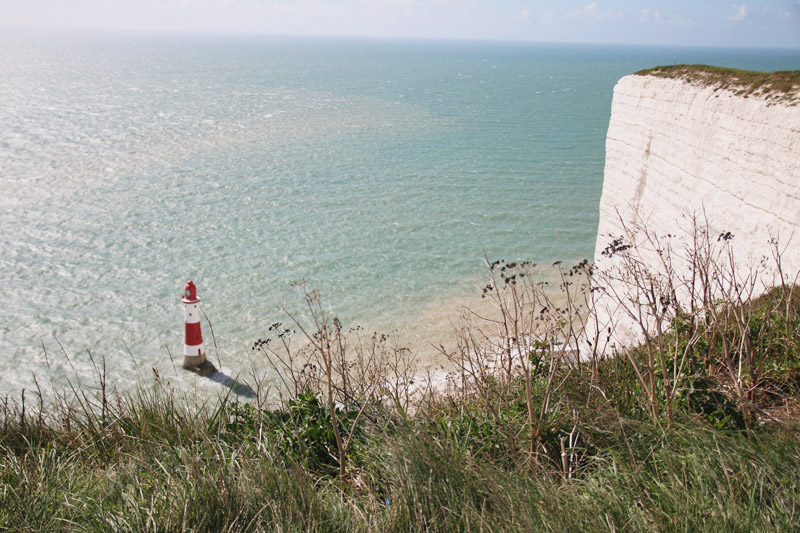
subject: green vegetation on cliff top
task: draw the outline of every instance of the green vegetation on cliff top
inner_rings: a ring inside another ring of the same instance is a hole
[[[704,65],[689,65],[682,64],[670,66],[659,66],[639,71],[634,74],[687,80],[687,81],[729,90],[740,96],[761,95],[782,100],[800,98],[800,71],[778,71],[770,73]]]

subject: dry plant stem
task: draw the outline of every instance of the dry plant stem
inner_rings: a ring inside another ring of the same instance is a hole
[[[331,419],[331,423],[337,447],[339,467],[339,475],[343,478],[346,473],[346,451],[344,443],[340,435],[336,413],[332,382],[333,376],[333,358],[331,342],[331,335],[327,319],[327,315],[322,307],[319,292],[315,291],[308,292],[303,286],[307,306],[315,328],[315,334],[309,334],[296,317],[284,307],[284,311],[303,333],[322,359],[324,365],[326,378],[327,401]]]
[[[618,270],[611,274],[611,281],[622,281],[629,289],[629,294],[619,302],[638,328],[643,338],[646,355],[646,368],[641,369],[635,356],[631,351],[626,351],[626,356],[646,394],[654,423],[659,419],[660,404],[658,394],[656,373],[659,367],[664,387],[664,404],[669,421],[674,417],[674,394],[677,388],[672,384],[679,381],[680,375],[675,373],[677,366],[667,364],[666,355],[670,352],[666,346],[666,326],[679,312],[675,287],[675,271],[672,264],[672,254],[669,245],[661,242],[658,237],[637,224],[629,226],[620,218],[625,242],[633,243],[621,248],[617,255],[619,263]],[[660,268],[651,268],[642,254],[644,249],[659,256]],[[673,371],[671,376],[668,370],[671,365]]]
[[[525,385],[526,404],[530,436],[529,451],[529,458],[535,458],[539,442],[539,435],[536,427],[532,392],[532,379],[529,356],[522,353],[522,346],[528,342],[523,320],[526,309],[526,296],[530,296],[535,300],[536,292],[530,293],[526,291],[518,292],[516,282],[509,285],[506,280],[505,285],[506,290],[500,290],[495,269],[491,267],[488,257],[483,257],[489,269],[491,284],[495,289],[490,292],[501,315],[501,334],[504,346],[503,354],[507,360],[507,379],[509,384],[513,378],[513,369],[514,359],[518,360],[522,369]],[[516,358],[512,352],[512,346],[516,346]],[[529,305],[535,305],[534,301]]]
[[[589,354],[591,373],[591,382],[594,383],[598,377],[598,366],[601,359],[608,347],[608,342],[611,336],[606,336],[606,339],[602,346],[600,342],[601,336],[601,331],[598,313],[597,296],[599,290],[592,275],[592,269],[590,268],[585,273],[587,277],[587,307],[586,311],[587,319],[582,325],[581,329],[576,334],[576,347],[580,348],[582,339],[581,335],[586,336],[585,341],[591,346],[591,350]],[[592,331],[592,336],[588,337],[588,331]],[[580,350],[578,356],[580,359]]]
[[[489,356],[485,348],[488,338],[478,323],[470,316],[472,312],[468,310],[468,314],[464,319],[465,324],[461,328],[457,337],[457,357],[448,352],[443,353],[454,363],[462,365],[459,369],[469,387],[477,392],[487,410],[491,415],[501,432],[515,464],[521,464],[516,441],[516,431],[509,424],[506,417],[501,416],[496,407],[494,400],[495,391],[489,385],[493,380],[489,366]]]
[[[788,323],[790,303],[782,297],[795,289],[793,284],[787,286],[781,263],[782,250],[774,239],[770,241],[773,269],[781,279],[782,293],[764,308],[754,308],[754,297],[773,283],[761,283],[768,259],[764,257],[760,264],[745,264],[736,257],[730,242],[734,235],[724,231],[713,241],[708,221],[692,217],[692,227],[685,236],[686,248],[681,257],[674,253],[670,239],[674,236],[659,237],[641,224],[627,224],[620,218],[623,235],[609,246],[603,254],[615,258],[598,277],[597,282],[608,298],[625,312],[642,337],[643,362],[630,350],[625,351],[626,358],[645,393],[654,422],[658,420],[660,409],[664,408],[668,420],[673,418],[688,359],[702,340],[705,350],[701,357],[705,368],[713,375],[719,363],[729,377],[748,429],[752,427],[755,413],[753,409],[756,393],[763,385],[765,360],[775,339],[767,334],[777,313],[784,313],[783,323]],[[679,332],[672,328],[677,318],[683,322],[683,329]],[[661,394],[656,384],[659,380],[662,384]]]
[[[545,451],[542,432],[553,409],[554,396],[569,374],[561,374],[562,368],[578,368],[565,357],[570,341],[578,338],[583,322],[579,315],[579,300],[573,292],[585,289],[584,285],[574,284],[567,279],[567,274],[559,268],[560,288],[566,301],[562,309],[549,295],[542,284],[531,275],[534,263],[519,263],[491,262],[484,256],[488,272],[488,284],[482,291],[497,313],[487,317],[469,309],[465,310],[457,337],[456,352],[441,351],[460,370],[462,395],[476,394],[495,421],[515,462],[520,462],[518,439],[527,436],[525,463],[537,462],[541,451]],[[516,395],[514,382],[519,379],[524,387],[526,413],[524,426],[519,428],[513,406]],[[534,398],[534,385],[540,381],[543,391]],[[584,269],[589,262],[583,262],[580,267]],[[570,277],[579,271],[576,266]]]
[[[673,356],[673,373],[669,373],[669,365],[666,357],[670,352],[666,335],[672,317],[676,317],[682,314],[676,292],[675,285],[678,281],[672,262],[673,255],[668,241],[662,244],[661,240],[653,234],[649,234],[648,239],[650,243],[658,253],[665,276],[665,279],[657,299],[652,287],[650,296],[654,310],[656,322],[656,334],[659,360],[665,392],[665,400],[668,421],[674,418],[674,393],[676,389],[671,382],[671,377],[676,375],[676,384],[679,377],[677,373],[677,358]],[[678,341],[676,336],[676,351]]]
[[[403,418],[411,402],[424,402],[431,390],[413,384],[417,373],[410,350],[399,346],[386,335],[373,334],[367,338],[362,336],[360,326],[345,332],[338,318],[331,318],[322,306],[319,291],[308,291],[303,283],[297,283],[304,297],[308,316],[302,320],[284,307],[283,311],[305,339],[305,343],[299,350],[290,346],[291,329],[284,329],[279,322],[269,328],[283,343],[276,349],[272,347],[270,338],[258,340],[252,347],[267,356],[269,364],[283,384],[280,394],[284,403],[304,392],[309,391],[319,396],[326,404],[331,417],[331,431],[336,442],[336,451],[332,458],[338,463],[340,476],[347,474],[347,454],[364,419],[369,419],[377,425],[383,420],[379,411],[371,412],[370,407],[380,405],[394,405]],[[335,410],[342,407],[356,415],[349,421],[348,433],[344,434],[339,426],[340,411]],[[284,398],[283,391],[288,392],[289,398]]]
[[[715,315],[714,327],[719,330],[719,335],[723,343],[722,355],[724,359],[725,366],[734,385],[740,405],[744,414],[746,429],[752,429],[752,416],[742,378],[742,367],[743,361],[741,345],[737,348],[737,344],[730,339],[730,334],[722,330],[722,326],[734,320],[741,334],[742,324],[737,320],[735,307],[746,303],[741,300],[741,294],[738,288],[735,263],[732,251],[728,247],[727,254],[727,268],[723,269],[716,266],[712,279],[716,280],[716,288],[722,303],[718,305],[712,305],[712,311]],[[734,361],[733,355],[737,356]],[[718,313],[717,308],[721,308]]]
[[[208,324],[212,339],[215,349],[216,355],[217,353],[218,364],[221,369],[222,366],[219,351],[217,344],[215,335],[213,330],[213,326],[211,322],[204,309],[201,307],[200,309],[205,319]]]
[[[345,476],[347,469],[347,454],[359,424],[367,412],[367,408],[380,402],[384,398],[389,398],[403,413],[410,400],[410,389],[416,368],[410,361],[410,353],[407,349],[388,344],[389,338],[384,335],[373,334],[368,340],[363,339],[356,329],[351,331],[356,341],[352,349],[337,317],[330,320],[327,312],[323,309],[318,291],[308,291],[301,285],[313,328],[306,328],[297,317],[284,308],[286,314],[305,337],[310,346],[304,367],[314,368],[313,361],[318,362],[324,370],[321,378],[311,371],[306,375],[292,373],[289,379],[296,389],[301,378],[307,389],[324,391],[331,417],[332,428],[336,442],[340,476]],[[358,408],[347,436],[341,435],[336,410],[337,402]],[[286,361],[273,352],[285,368],[294,368],[294,360]]]
[[[654,280],[648,271],[644,262],[637,256],[632,255],[638,249],[634,245],[618,255],[621,265],[615,270],[604,274],[609,278],[608,286],[612,287],[618,282],[629,288],[629,294],[625,296],[618,295],[614,290],[604,289],[611,298],[616,300],[625,312],[638,327],[644,338],[644,342],[647,352],[647,367],[643,372],[634,354],[630,350],[625,350],[625,355],[632,367],[642,387],[645,391],[652,418],[657,422],[659,413],[655,387],[655,376],[652,352],[653,349],[649,324],[650,310],[646,300],[648,295],[647,287],[652,284]],[[633,244],[635,235],[634,229],[627,227],[620,217],[623,227],[623,235]]]
[[[500,325],[501,327],[500,338],[503,339],[503,344],[509,343],[509,347],[501,346],[501,350],[497,355],[501,356],[501,364],[505,363],[504,367],[506,374],[506,383],[511,382],[513,371],[513,359],[510,346],[511,339],[518,339],[516,331],[513,338],[509,323],[509,310],[507,305],[499,290],[496,275],[493,268],[489,268],[491,285],[496,289],[490,292],[501,315]],[[507,395],[503,394],[506,404],[506,408],[508,408],[508,400]],[[487,265],[489,265],[488,259],[484,254],[484,259]],[[505,360],[502,359],[505,355]]]

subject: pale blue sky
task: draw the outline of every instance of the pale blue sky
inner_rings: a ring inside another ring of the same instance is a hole
[[[338,35],[424,38],[440,38],[683,45],[800,47],[800,0],[464,0],[0,0],[0,25],[15,27],[74,28],[240,33]]]

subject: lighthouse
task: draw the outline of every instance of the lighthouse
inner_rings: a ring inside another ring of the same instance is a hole
[[[216,370],[213,364],[206,360],[206,356],[203,342],[199,314],[200,316],[199,304],[200,300],[197,296],[197,290],[193,281],[189,280],[186,285],[182,301],[184,305],[185,317],[185,340],[184,349],[183,368],[191,370],[201,375],[208,375]]]

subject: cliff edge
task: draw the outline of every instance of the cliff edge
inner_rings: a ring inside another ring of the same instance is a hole
[[[653,68],[621,79],[615,87],[606,145],[606,157],[597,242],[594,256],[596,277],[602,288],[598,293],[593,332],[602,331],[601,351],[621,349],[642,338],[641,309],[625,309],[623,304],[651,305],[622,270],[642,267],[655,279],[668,273],[682,281],[664,290],[661,300],[686,297],[696,279],[696,267],[689,259],[700,229],[708,247],[730,244],[736,275],[759,273],[758,293],[767,284],[795,276],[800,269],[800,71],[769,74],[695,65]],[[776,242],[781,254],[781,273],[769,259]],[[624,253],[637,246],[637,257],[623,257]]]

